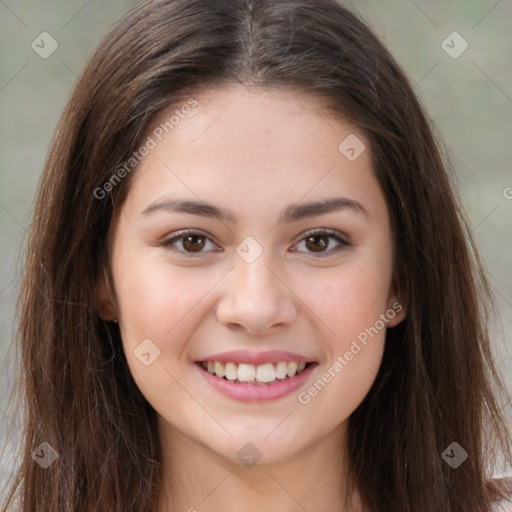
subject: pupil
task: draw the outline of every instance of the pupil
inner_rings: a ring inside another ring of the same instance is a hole
[[[308,237],[306,244],[307,244],[308,248],[314,252],[320,252],[326,249],[328,245],[327,238],[325,235],[317,235],[315,236]],[[183,243],[185,249],[193,251],[201,250],[204,246],[204,237],[195,235],[186,236]],[[312,246],[309,242],[313,241]]]
[[[309,241],[313,240],[314,244],[318,244],[317,246],[313,245],[313,249],[312,247],[313,252],[320,252],[325,249],[327,248],[328,244],[326,240],[328,238],[324,235],[316,235],[318,236],[314,236],[308,237],[307,242],[307,247],[311,249],[309,245]],[[317,248],[320,247],[320,250]]]
[[[204,246],[204,242],[202,243],[197,241],[202,239],[205,237],[195,235],[191,235],[186,237],[185,238],[183,244],[185,249],[189,250],[190,248],[192,251],[200,249]]]

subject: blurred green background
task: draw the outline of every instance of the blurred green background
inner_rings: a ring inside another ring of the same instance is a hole
[[[512,389],[512,172],[512,0],[391,0],[356,0],[346,3],[361,14],[386,43],[406,71],[447,145],[460,182],[460,193],[498,300],[502,328],[495,331],[495,346],[499,365],[508,385]],[[16,320],[14,306],[18,288],[24,243],[34,201],[37,184],[54,129],[73,85],[91,53],[110,26],[133,5],[134,1],[58,0],[43,2],[32,0],[0,0],[0,105],[1,117],[0,216],[1,254],[0,279],[0,355],[2,362],[0,373],[0,441],[2,445],[8,428],[15,437],[18,433],[19,420],[8,407],[7,399],[15,376],[16,352],[12,340]],[[43,32],[48,32],[58,43],[58,49],[46,59],[41,58],[30,45]],[[11,436],[0,465],[0,484],[11,469],[13,461],[11,449],[16,440]],[[452,55],[443,50],[442,43],[455,30],[464,39],[449,37],[444,46]],[[453,58],[463,47],[466,40],[468,49],[457,58]]]

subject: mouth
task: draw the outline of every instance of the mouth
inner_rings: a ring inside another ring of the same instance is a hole
[[[307,360],[302,357],[279,352],[255,355],[241,352],[236,353],[232,352],[194,362],[194,366],[210,387],[228,398],[247,403],[277,400],[293,393],[303,386],[311,376],[318,365],[316,361]]]
[[[308,368],[317,363],[300,361],[282,361],[257,365],[243,363],[216,361],[200,361],[196,363],[210,374],[227,381],[238,384],[264,386],[268,386],[273,384],[277,381],[289,380],[299,375]]]

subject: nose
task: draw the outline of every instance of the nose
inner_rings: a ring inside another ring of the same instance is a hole
[[[224,281],[222,296],[218,304],[216,314],[219,321],[230,329],[239,330],[244,330],[251,334],[265,334],[280,326],[290,325],[294,320],[297,314],[297,308],[294,294],[279,273],[272,269],[270,260],[264,257],[265,252],[256,261],[249,263],[235,255],[234,267]]]

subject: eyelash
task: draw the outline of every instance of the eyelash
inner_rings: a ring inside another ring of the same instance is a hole
[[[339,252],[351,246],[351,244],[339,235],[337,232],[324,229],[313,229],[304,233],[303,237],[295,245],[315,236],[326,236],[336,240],[339,245],[333,249],[322,252],[309,252],[316,257],[327,257]],[[191,230],[187,230],[178,233],[166,240],[162,242],[162,246],[174,252],[185,254],[189,257],[197,257],[204,253],[202,250],[196,253],[174,248],[172,245],[178,241],[191,236],[203,237],[211,242],[208,236],[204,233],[200,231]]]

